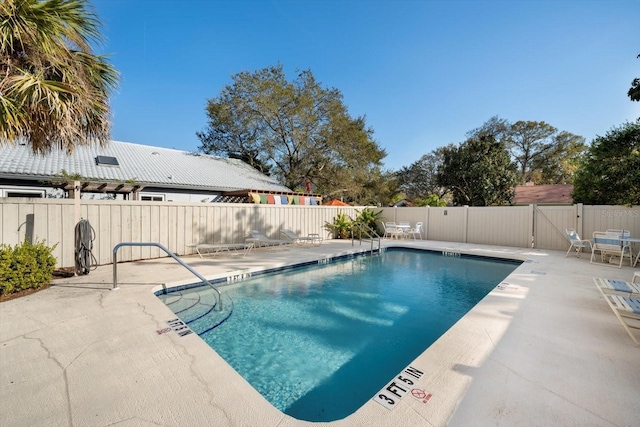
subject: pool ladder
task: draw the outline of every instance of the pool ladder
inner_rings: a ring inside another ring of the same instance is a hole
[[[372,255],[375,253],[374,248],[374,242],[378,241],[377,242],[377,246],[378,252],[380,252],[381,246],[381,237],[373,230],[365,224],[361,223],[355,223],[352,229],[352,246],[354,246],[355,239],[359,241],[361,246],[363,241],[370,241],[370,254]],[[358,236],[356,238],[356,232]]]
[[[124,242],[116,245],[113,250],[113,290],[118,289],[117,282],[117,253],[120,247],[127,246],[151,246],[158,247],[170,256],[202,281],[208,285],[217,293],[218,300],[217,309],[214,311],[222,311],[222,296],[219,290],[206,279],[164,246],[158,243],[150,242]]]

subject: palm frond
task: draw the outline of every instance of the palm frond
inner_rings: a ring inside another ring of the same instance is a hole
[[[86,0],[4,0],[0,5],[0,111],[4,115],[0,120],[0,135],[5,142],[23,138],[30,142],[34,152],[48,152],[53,145],[71,152],[76,144],[105,143],[109,140],[109,93],[117,87],[118,73],[108,62],[105,56],[94,55],[91,51],[91,45],[102,40],[99,30],[100,24],[96,16],[90,9]]]

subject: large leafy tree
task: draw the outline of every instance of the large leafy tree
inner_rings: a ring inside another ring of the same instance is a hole
[[[599,205],[640,205],[640,122],[634,122],[612,128],[605,136],[597,136],[592,142],[589,148],[583,157],[575,176],[573,196],[574,202],[579,203]]]
[[[557,129],[554,127],[544,122],[522,121],[517,121],[509,127],[506,140],[512,156],[518,166],[520,183],[534,182],[535,174],[545,162],[552,148],[551,138]]]
[[[635,78],[632,82],[630,88],[627,93],[631,101],[636,101],[640,102],[640,78]],[[640,59],[640,54],[636,57]],[[638,121],[640,121],[640,118],[638,118]]]
[[[627,94],[632,101],[640,101],[640,78],[635,78],[632,82],[631,87],[628,91],[628,93]],[[640,55],[638,55],[637,58],[640,58]]]
[[[583,137],[566,132],[560,132],[554,127],[544,122],[526,121],[519,121],[514,123],[509,127],[506,138],[507,145],[510,149],[512,157],[518,166],[520,183],[525,183],[530,181],[539,184],[551,184],[571,182],[575,168],[575,163],[578,155],[586,148]]]
[[[12,143],[20,139],[27,141],[35,152],[48,152],[54,145],[70,151],[77,145],[108,142],[110,133],[108,94],[117,86],[118,74],[103,56],[93,55],[91,45],[101,40],[100,24],[95,14],[91,12],[85,0],[1,0],[0,8],[0,143]]]
[[[496,141],[492,136],[480,136],[471,138],[458,146],[452,145],[443,148],[443,162],[438,172],[438,183],[452,192],[454,205],[483,206],[502,205],[510,203],[514,193],[514,187],[517,182],[516,165],[511,161],[508,151],[503,142]]]
[[[507,120],[497,116],[493,116],[479,127],[466,133],[467,138],[478,138],[485,137],[492,138],[498,141],[505,142],[509,130],[512,124]]]
[[[386,206],[391,202],[393,198],[398,192],[397,181],[393,172],[375,168],[368,173],[366,177],[363,176],[360,181],[353,184],[346,181],[346,191],[340,191],[337,193],[343,195],[343,201],[358,205]]]
[[[541,184],[565,184],[572,183],[578,167],[580,156],[586,149],[584,137],[573,134],[565,131],[561,131],[554,134],[549,142],[549,146],[547,150],[535,164],[531,178],[533,182]]]
[[[443,153],[442,149],[438,149],[424,155],[417,161],[406,167],[402,167],[396,174],[401,191],[403,191],[409,199],[426,199],[433,195],[439,199],[446,193],[446,189],[439,185],[437,179],[438,168],[442,164],[443,158]]]
[[[533,182],[537,184],[548,184],[571,183],[576,169],[578,157],[586,148],[583,137],[564,131],[560,131],[556,128],[544,122],[528,121],[519,121],[512,123],[497,117],[493,117],[480,127],[468,133],[467,137],[492,137],[498,141],[504,142],[518,168],[520,183]]]
[[[380,169],[381,163],[386,154],[373,139],[373,131],[366,124],[365,117],[351,118],[342,100],[342,94],[336,89],[322,87],[310,70],[300,71],[294,80],[288,82],[281,64],[252,72],[241,72],[232,77],[233,82],[225,87],[218,96],[209,100],[207,105],[208,125],[204,131],[197,134],[202,143],[200,151],[241,159],[264,172],[274,175],[286,186],[293,189],[304,189],[308,179],[312,185],[312,191],[325,194],[339,193],[354,201],[369,198],[368,188],[374,186],[383,173]]]

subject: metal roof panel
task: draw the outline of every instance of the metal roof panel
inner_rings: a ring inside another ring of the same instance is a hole
[[[93,180],[131,182],[147,186],[182,187],[223,191],[247,189],[255,189],[263,191],[290,192],[291,190],[280,184],[273,178],[263,174],[240,160],[225,158],[204,154],[116,141],[112,141],[105,146],[94,145],[76,147],[73,153],[69,155],[63,150],[53,149],[48,155],[34,155],[28,145],[0,143],[0,173],[5,176],[14,175],[19,178],[51,176],[60,177],[65,173],[70,176],[79,175],[82,179]],[[97,165],[96,156],[115,157],[120,165],[112,166]]]

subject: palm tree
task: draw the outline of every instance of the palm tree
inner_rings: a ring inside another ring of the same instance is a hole
[[[106,57],[92,54],[91,44],[102,41],[97,17],[88,7],[86,0],[1,0],[0,8],[0,144],[13,143],[19,140],[27,141],[35,153],[47,153],[55,146],[70,152],[78,145],[87,145],[92,143],[107,144],[110,134],[110,121],[109,94],[118,84],[118,72],[107,62]]]

